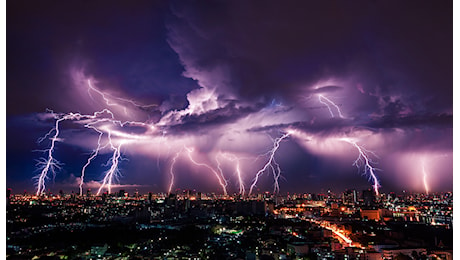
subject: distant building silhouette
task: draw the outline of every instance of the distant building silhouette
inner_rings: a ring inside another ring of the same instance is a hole
[[[9,189],[8,187],[6,195],[7,197],[6,196],[7,202],[7,206],[10,205],[10,200],[12,191],[10,187]]]
[[[355,205],[357,203],[358,199],[356,190],[352,189],[354,190],[347,190],[343,192],[342,200],[343,204],[348,205]]]
[[[376,201],[376,197],[374,191],[370,189],[366,189],[368,190],[363,190],[362,194],[363,204],[365,206],[370,206],[368,207],[374,206]]]

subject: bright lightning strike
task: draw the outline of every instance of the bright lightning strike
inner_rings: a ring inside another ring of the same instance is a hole
[[[45,181],[48,177],[49,172],[55,174],[57,169],[59,169],[59,162],[54,158],[53,153],[55,149],[56,143],[59,139],[60,129],[60,123],[66,120],[71,120],[82,121],[86,120],[91,122],[84,124],[86,128],[92,129],[99,133],[97,148],[93,152],[82,169],[80,185],[80,194],[82,194],[82,190],[85,172],[90,163],[98,154],[101,149],[109,145],[113,151],[112,161],[112,167],[106,174],[98,193],[106,185],[110,193],[113,178],[118,171],[118,163],[120,156],[120,148],[123,141],[116,147],[112,141],[112,135],[128,138],[135,140],[142,139],[142,136],[134,135],[128,135],[112,129],[109,125],[116,125],[122,127],[128,124],[133,125],[140,125],[146,127],[150,126],[143,123],[129,121],[122,123],[121,121],[115,120],[112,112],[108,108],[90,115],[88,115],[77,113],[71,113],[59,116],[60,115],[55,115],[56,119],[55,126],[43,137],[37,141],[41,142],[54,133],[54,135],[50,138],[51,142],[50,148],[46,150],[47,154],[47,158],[42,158],[38,164],[41,168],[41,172],[37,177],[37,195],[43,194],[45,190]],[[108,143],[102,147],[101,140],[104,133],[107,133]]]
[[[269,154],[269,158],[268,162],[264,165],[264,167],[257,172],[253,182],[251,186],[250,185],[249,195],[251,195],[253,190],[255,187],[257,183],[259,178],[267,169],[271,169],[274,176],[274,192],[280,191],[279,190],[279,185],[278,180],[280,176],[281,172],[280,166],[276,162],[274,156],[280,145],[280,142],[286,138],[291,134],[291,132],[287,132],[280,137],[274,140],[273,148],[266,154]]]
[[[55,148],[56,142],[59,141],[59,136],[60,132],[59,127],[60,123],[65,120],[79,120],[83,118],[90,119],[94,119],[103,114],[106,113],[110,115],[113,119],[113,114],[108,110],[104,109],[104,111],[96,112],[92,115],[84,115],[77,113],[70,113],[59,118],[59,115],[54,115],[57,119],[53,128],[43,137],[38,140],[40,143],[54,132],[54,134],[51,138],[51,143],[50,147],[47,151],[48,154],[46,159],[44,158],[40,161],[39,165],[42,169],[41,172],[37,178],[38,179],[37,186],[37,190],[36,195],[40,195],[44,193],[45,189],[45,181],[48,177],[48,173],[51,171],[55,176],[56,170],[60,168],[60,163],[53,157],[53,153]]]
[[[227,153],[220,153],[221,156],[232,162],[236,162],[235,171],[236,174],[238,179],[239,187],[239,194],[243,195],[244,197],[245,192],[246,192],[243,179],[242,180],[242,175],[240,167],[240,157],[239,159],[236,155]],[[218,163],[218,167],[222,174],[222,171],[219,165],[220,165],[216,155],[216,159]]]
[[[47,152],[48,154],[47,159],[43,158],[39,163],[42,168],[40,175],[38,177],[37,189],[36,196],[41,195],[45,190],[45,181],[47,178],[48,172],[51,171],[55,175],[56,169],[60,169],[60,163],[53,156],[56,141],[58,141],[59,131],[59,124],[64,118],[56,120],[55,127],[42,138],[38,140],[40,142],[54,131],[55,133],[51,140],[51,145]]]
[[[115,106],[122,107],[126,115],[127,113],[126,107],[120,105],[112,102],[108,95],[94,87],[93,86],[90,79],[87,80],[88,86],[88,93],[91,98],[91,95],[90,90],[91,90],[99,94],[104,100],[106,104],[106,105],[111,106]]]
[[[103,135],[103,132],[100,131],[95,128],[92,128],[96,131],[99,132],[99,135],[97,143],[98,143],[96,148],[88,159],[86,164],[83,167],[81,172],[80,185],[79,187],[80,191],[80,196],[84,195],[83,194],[83,188],[85,173],[86,169],[90,164],[93,159],[97,156],[101,148],[101,139]]]
[[[37,195],[43,194],[45,190],[45,183],[51,172],[54,176],[60,168],[60,164],[54,157],[56,142],[61,141],[60,134],[60,123],[67,120],[76,121],[81,125],[98,133],[97,145],[88,158],[81,171],[81,176],[79,186],[81,196],[83,193],[84,180],[86,172],[91,163],[101,154],[102,149],[106,150],[111,149],[112,155],[106,166],[110,168],[104,173],[97,193],[98,195],[105,189],[110,193],[115,180],[119,177],[120,172],[118,167],[121,159],[121,148],[128,144],[142,144],[159,140],[162,145],[168,145],[168,155],[163,154],[160,149],[156,164],[160,170],[160,154],[169,157],[170,145],[166,136],[166,130],[171,125],[167,122],[180,123],[182,115],[195,114],[217,107],[217,103],[209,107],[204,107],[199,96],[186,110],[172,111],[162,116],[157,123],[148,123],[136,121],[127,121],[123,122],[116,119],[114,113],[107,108],[93,114],[72,113],[55,115],[55,125],[39,142],[49,138],[51,145],[45,152],[45,158],[41,158],[38,164],[41,172],[37,177]],[[217,165],[213,165],[196,161],[193,153],[195,149],[184,146],[176,155],[171,159],[169,171],[170,181],[167,189],[170,194],[175,183],[175,175],[174,168],[182,152],[186,152],[190,162],[198,166],[205,167],[214,174],[225,195],[227,195],[228,182],[225,177],[223,168],[221,166],[221,158],[234,163],[239,189],[239,193],[243,195],[247,193],[241,170],[240,158],[233,154],[218,152],[215,157]],[[274,146],[269,151],[261,156],[268,157],[268,161],[264,165],[255,175],[250,186],[248,194],[251,195],[259,180],[260,176],[266,172],[273,175],[274,183],[274,193],[280,192],[279,181],[281,174],[281,166],[276,162],[275,155],[280,146],[281,142],[292,134],[296,136],[293,130],[288,130],[282,136],[272,140]],[[342,138],[341,140],[353,145],[360,154],[353,164],[359,169],[364,165],[364,174],[368,174],[373,183],[373,187],[377,195],[380,186],[375,173],[377,169],[372,166],[372,162],[368,155],[372,153],[348,138]],[[140,108],[146,108],[154,105],[142,106],[131,100],[113,96],[94,87],[91,80],[87,80],[88,93],[101,95],[99,99],[108,107],[123,109],[126,114],[130,105]],[[327,107],[332,117],[344,118],[339,106],[323,95],[318,95],[319,101]],[[427,189],[425,168],[424,170],[424,182]],[[142,133],[138,133],[139,127],[146,130]],[[214,97],[214,92],[203,93]]]
[[[338,105],[337,105],[332,101],[324,96],[320,94],[319,96],[318,94],[319,99],[319,103],[320,102],[325,105],[328,109],[331,115],[331,117],[335,117],[333,112],[330,106],[331,105],[335,107],[340,118],[344,118]],[[327,101],[329,103],[324,102],[323,99]]]
[[[105,102],[106,106],[115,106],[120,107],[124,110],[125,114],[129,114],[126,107],[115,102],[113,100],[121,101],[123,103],[128,103],[136,107],[146,109],[157,106],[157,104],[144,105],[136,103],[135,101],[118,97],[114,97],[111,95],[103,92],[93,86],[90,79],[87,80],[88,88],[88,93],[91,97],[91,92],[89,91],[93,91],[95,92],[101,96]]]
[[[429,194],[429,188],[427,178],[428,176],[425,165],[425,161],[423,158],[421,161],[422,166],[423,182],[426,194]]]
[[[174,170],[174,166],[180,154],[178,151],[172,160],[170,167],[170,182],[168,190],[168,194],[172,194],[171,193],[174,183],[175,177]]]
[[[118,178],[117,177],[119,173],[118,164],[120,159],[121,153],[121,147],[123,143],[124,142],[120,142],[118,146],[115,146],[112,142],[111,135],[109,131],[108,137],[111,148],[113,150],[113,154],[111,160],[110,159],[111,165],[110,169],[106,172],[106,173],[101,185],[97,193],[97,195],[99,195],[104,187],[106,187],[109,194],[111,193],[111,187],[113,183],[114,178]]]
[[[380,185],[376,175],[375,174],[375,170],[376,172],[377,168],[375,168],[371,165],[372,161],[369,156],[369,152],[375,156],[372,152],[365,149],[361,146],[357,144],[357,142],[349,138],[341,138],[340,140],[344,141],[352,145],[357,149],[359,153],[358,158],[354,161],[353,165],[355,165],[359,170],[362,164],[363,166],[364,164],[364,174],[368,173],[369,174],[369,178],[372,179],[373,183],[373,188],[376,194],[378,195],[379,193],[378,188],[379,190]]]
[[[37,196],[45,192],[45,182],[48,177],[49,172],[56,174],[56,170],[60,168],[60,164],[53,156],[56,143],[59,139],[59,126],[62,121],[69,120],[74,120],[83,122],[85,120],[90,122],[84,126],[95,131],[99,134],[97,147],[92,153],[85,164],[82,169],[80,183],[80,194],[81,196],[84,182],[85,172],[92,161],[97,156],[101,149],[109,145],[113,152],[111,163],[111,168],[107,171],[98,192],[98,195],[105,186],[111,193],[111,186],[118,173],[118,164],[121,154],[120,150],[122,143],[132,140],[146,140],[148,137],[144,135],[129,134],[112,128],[113,125],[123,127],[127,125],[144,127],[150,131],[154,131],[155,127],[152,125],[135,121],[129,121],[123,122],[116,120],[114,114],[109,109],[104,109],[91,115],[86,115],[78,113],[71,113],[63,115],[55,115],[56,120],[55,125],[46,135],[38,140],[40,142],[52,135],[50,148],[46,150],[47,154],[47,158],[42,158],[38,164],[42,172],[37,177]],[[147,108],[154,105],[142,106],[129,99],[115,98],[99,90],[92,85],[91,80],[87,79],[89,96],[91,96],[90,90],[99,94],[105,102],[106,106],[117,106],[123,108],[126,114],[127,112],[126,107],[112,101],[112,99],[129,103],[137,107]],[[120,137],[124,140],[117,145],[112,142],[112,136]],[[102,147],[101,140],[104,134],[107,134],[108,143]]]
[[[204,163],[200,163],[194,160],[192,156],[194,149],[192,148],[185,147],[185,148],[187,151],[188,156],[191,162],[198,166],[202,166],[208,168],[216,177],[217,178],[220,185],[221,186],[225,196],[227,196],[227,186],[228,184],[224,177],[222,176],[215,170],[210,166],[209,165]]]

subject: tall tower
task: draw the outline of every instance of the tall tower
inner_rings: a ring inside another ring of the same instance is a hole
[[[343,204],[348,205],[354,206],[357,202],[357,193],[355,189],[349,190],[347,188],[347,190],[343,192],[342,199]]]

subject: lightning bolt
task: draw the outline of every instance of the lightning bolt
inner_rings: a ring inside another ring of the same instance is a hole
[[[232,161],[236,161],[236,169],[235,169],[237,174],[239,186],[239,193],[244,196],[245,192],[245,189],[243,181],[241,174],[240,163],[239,159],[235,157]]]
[[[109,190],[112,183],[114,174],[117,172],[118,160],[120,156],[121,141],[119,146],[115,146],[112,142],[112,135],[135,140],[141,140],[147,138],[143,136],[127,134],[111,129],[109,125],[105,124],[97,128],[97,124],[108,123],[122,127],[126,125],[134,125],[148,127],[151,129],[152,126],[144,123],[128,121],[122,123],[122,122],[114,119],[114,115],[109,109],[104,109],[101,111],[96,112],[91,115],[87,115],[78,113],[72,113],[61,115],[53,115],[56,119],[54,127],[43,137],[38,140],[39,143],[50,137],[51,143],[50,147],[46,150],[47,156],[46,158],[41,158],[37,165],[41,170],[40,174],[36,177],[37,181],[37,195],[43,194],[45,190],[45,181],[49,178],[48,176],[50,172],[54,175],[56,174],[56,170],[60,169],[60,163],[54,158],[53,154],[55,149],[56,143],[60,140],[59,136],[60,132],[60,123],[66,120],[73,120],[83,122],[86,120],[90,122],[84,125],[84,127],[92,129],[99,133],[97,148],[93,152],[82,169],[80,185],[80,194],[82,194],[82,188],[84,180],[85,171],[92,161],[98,154],[101,148],[102,148],[101,139],[104,133],[108,133],[108,144],[114,152],[112,163],[112,167],[107,173],[100,189],[104,186],[108,186]]]
[[[219,179],[225,180],[225,179],[222,168],[221,167],[220,161],[218,160],[218,156],[216,156],[217,168],[219,175],[220,173],[220,177]],[[225,182],[225,186],[227,186],[226,180]]]
[[[99,195],[104,187],[106,187],[109,194],[111,193],[111,187],[113,183],[114,178],[117,178],[119,173],[118,165],[120,158],[121,154],[120,150],[123,143],[124,142],[120,142],[117,146],[113,145],[110,132],[109,131],[108,137],[111,148],[113,151],[112,157],[110,161],[111,161],[111,166],[109,170],[107,171],[100,187],[98,190],[97,195]]]
[[[377,156],[372,152],[367,150],[361,146],[357,144],[357,142],[349,138],[341,138],[340,140],[348,143],[352,145],[357,149],[359,153],[358,158],[354,161],[353,165],[360,169],[363,164],[364,166],[364,174],[368,173],[369,174],[369,178],[372,180],[373,184],[373,188],[376,194],[378,195],[379,193],[378,188],[379,190],[380,185],[376,175],[375,176],[375,171],[379,169],[375,168],[371,165],[372,161],[369,156],[368,154],[370,153],[375,156]]]
[[[429,188],[427,179],[428,175],[427,170],[426,172],[425,161],[424,159],[421,159],[422,168],[423,178],[423,182],[426,194],[428,195],[429,193]]]
[[[39,139],[38,142],[42,142],[46,137],[50,136],[53,131],[55,132],[54,136],[51,139],[51,145],[49,149],[45,150],[48,154],[46,159],[42,157],[37,165],[42,168],[41,172],[37,179],[38,179],[37,184],[37,189],[36,196],[43,194],[45,190],[45,181],[47,178],[48,172],[51,171],[55,176],[56,170],[60,169],[60,162],[54,159],[53,155],[55,144],[58,140],[59,132],[59,123],[66,119],[62,118],[55,121],[55,127],[48,132],[44,137]]]
[[[90,164],[93,159],[97,156],[101,148],[101,139],[103,135],[103,132],[95,128],[92,128],[99,133],[99,135],[97,143],[97,147],[92,153],[88,159],[86,163],[83,167],[81,172],[80,185],[79,184],[80,192],[80,196],[84,195],[83,194],[83,188],[85,173],[86,169]],[[88,127],[90,127],[89,125]]]
[[[87,80],[88,86],[88,94],[91,98],[92,97],[91,94],[90,90],[91,90],[99,94],[104,100],[107,106],[115,106],[123,108],[123,109],[126,115],[127,114],[127,110],[126,107],[123,106],[112,102],[109,95],[99,90],[93,86],[90,79]]]
[[[420,157],[422,179],[425,191],[427,195],[428,195],[430,191],[429,182],[428,184],[429,177],[430,171],[429,173],[430,168],[429,166],[432,161],[439,158],[445,158],[448,156],[445,154],[430,154],[430,157],[427,157],[429,156],[425,154]]]
[[[42,151],[47,153],[46,157],[40,158],[37,164],[40,170],[40,174],[36,177],[37,195],[42,194],[45,190],[45,183],[50,172],[55,176],[56,171],[60,169],[60,163],[54,157],[56,142],[60,141],[60,123],[67,120],[74,120],[80,123],[85,123],[83,127],[91,129],[98,133],[97,146],[93,151],[82,168],[79,186],[80,190],[80,194],[83,194],[83,189],[85,174],[89,166],[100,153],[101,149],[106,148],[108,145],[112,151],[111,159],[107,162],[106,166],[110,165],[110,169],[106,171],[103,179],[97,193],[99,195],[103,189],[107,189],[110,194],[112,185],[120,173],[118,167],[121,157],[121,148],[123,144],[130,142],[141,142],[153,140],[148,134],[157,133],[156,127],[160,122],[154,125],[136,121],[127,121],[123,122],[115,119],[114,113],[107,108],[89,115],[77,113],[73,113],[54,115],[56,120],[55,125],[46,135],[38,140],[40,142],[48,138],[52,141],[49,149]],[[122,108],[127,113],[127,107],[123,106],[128,103],[136,107],[147,108],[156,105],[149,105],[143,106],[131,100],[115,97],[96,88],[88,78],[87,83],[89,96],[92,98],[91,94],[97,93],[101,97],[102,101],[106,106]],[[217,178],[223,190],[225,195],[227,195],[226,188],[228,184],[221,170],[218,172],[209,165],[195,161],[192,155],[193,149],[187,148],[189,160],[196,165],[205,167],[212,171]],[[127,126],[139,126],[144,127],[148,130],[143,134],[134,134],[118,129]],[[171,176],[171,182],[169,186],[169,192],[174,184],[174,166],[179,154],[174,157],[170,172]],[[107,143],[103,144],[102,139],[106,135]],[[163,130],[163,141],[167,133]],[[114,143],[114,138],[117,138],[117,144]],[[158,160],[157,166],[160,165]]]
[[[244,182],[242,178],[242,175],[240,167],[240,157],[239,159],[236,155],[228,153],[219,153],[217,157],[216,155],[216,160],[218,164],[218,168],[221,173],[222,177],[223,175],[223,173],[221,168],[220,167],[220,163],[218,159],[218,157],[219,155],[232,162],[236,162],[235,168],[235,172],[237,176],[238,180],[239,188],[239,194],[244,195],[246,191],[245,190]]]
[[[268,152],[266,153],[269,155],[269,159],[262,169],[261,169],[257,172],[253,182],[250,187],[249,194],[251,196],[252,192],[256,185],[261,174],[262,175],[267,169],[271,169],[274,176],[274,192],[280,191],[279,190],[279,185],[278,180],[280,176],[281,172],[280,166],[276,162],[274,156],[280,145],[280,142],[286,138],[291,134],[291,132],[287,132],[280,137],[275,139],[273,144],[273,148]]]
[[[92,115],[84,115],[77,113],[71,113],[64,115],[53,115],[56,119],[55,126],[43,137],[38,140],[39,143],[46,139],[54,133],[54,134],[51,138],[51,143],[50,147],[46,150],[47,154],[47,158],[41,158],[37,166],[41,168],[41,172],[36,178],[38,179],[37,184],[37,189],[36,196],[43,194],[45,190],[45,182],[48,177],[48,173],[52,172],[54,176],[56,174],[56,170],[60,169],[60,162],[53,157],[56,142],[60,140],[59,137],[60,131],[59,126],[62,121],[69,120],[79,120],[83,118],[90,119],[94,119],[103,114],[106,113],[110,115],[113,119],[113,114],[109,110],[105,109],[103,111],[96,112]]]
[[[192,163],[198,166],[202,166],[207,168],[215,175],[218,180],[219,183],[223,190],[225,196],[227,196],[227,190],[226,188],[228,184],[224,177],[222,176],[210,166],[209,165],[204,163],[200,163],[194,160],[192,156],[194,149],[192,148],[185,147],[186,150],[189,158]]]
[[[124,110],[125,114],[128,114],[127,109],[125,106],[119,104],[114,102],[113,100],[117,100],[123,102],[128,103],[136,107],[140,108],[147,109],[151,107],[155,107],[159,105],[155,104],[143,105],[132,100],[118,97],[115,97],[107,93],[105,93],[94,87],[90,79],[88,79],[87,82],[88,86],[88,90],[87,90],[90,97],[92,97],[91,95],[91,91],[93,91],[100,95],[103,99],[104,100],[106,105],[109,106],[115,106],[120,107]]]
[[[337,105],[332,101],[324,96],[320,94],[319,96],[318,94],[319,99],[319,103],[320,102],[325,105],[328,109],[331,115],[331,117],[335,117],[333,112],[329,104],[330,104],[335,107],[340,118],[344,118],[338,105]],[[327,101],[329,103],[324,102],[323,99]]]
[[[175,176],[174,171],[174,166],[180,154],[178,151],[172,160],[170,167],[170,173],[171,179],[170,177],[170,182],[168,190],[168,194],[171,194],[172,189],[174,184],[174,180]]]
[[[53,114],[55,121],[54,127],[43,137],[37,141],[41,142],[46,139],[50,139],[50,147],[43,151],[46,155],[37,162],[41,173],[36,176],[37,195],[43,194],[45,190],[45,183],[51,172],[54,177],[61,166],[59,161],[54,158],[55,147],[60,140],[60,124],[65,120],[77,121],[81,125],[98,133],[97,145],[88,158],[81,171],[81,177],[79,187],[82,196],[85,175],[88,168],[95,158],[101,154],[101,149],[110,149],[112,155],[105,166],[110,168],[104,172],[104,177],[100,182],[100,186],[97,192],[98,196],[104,188],[110,193],[114,182],[118,177],[120,173],[118,166],[121,160],[121,149],[126,144],[132,142],[143,142],[152,141],[152,134],[159,134],[158,129],[166,129],[169,125],[164,122],[180,122],[181,116],[188,114],[194,114],[208,109],[199,101],[184,110],[174,111],[162,116],[156,124],[149,124],[145,122],[116,120],[113,112],[106,108],[101,111],[86,115],[78,113],[58,114]],[[220,159],[223,158],[235,164],[234,174],[238,177],[239,193],[243,195],[247,192],[241,172],[240,158],[233,154],[219,152],[215,158],[217,166],[195,161],[193,157],[194,148],[184,146],[171,160],[169,172],[170,180],[167,193],[171,193],[175,180],[174,167],[181,154],[186,151],[190,162],[198,166],[205,167],[214,174],[225,195],[227,195],[228,182],[225,178]],[[258,182],[260,176],[266,172],[273,174],[274,184],[274,193],[280,192],[279,181],[281,174],[281,168],[275,159],[275,155],[282,141],[290,136],[293,131],[289,130],[276,139],[272,139],[273,147],[266,153],[260,156],[269,159],[256,174],[250,186],[248,195],[251,195]],[[127,115],[130,105],[140,108],[148,108],[157,105],[141,105],[132,100],[116,97],[97,89],[88,78],[87,83],[87,91],[91,98],[95,93],[101,97],[97,99],[109,107],[122,108]],[[364,174],[368,174],[373,183],[374,190],[378,194],[379,183],[375,173],[377,169],[372,166],[373,162],[368,155],[376,155],[365,149],[355,141],[349,138],[342,138],[341,140],[353,145],[357,150],[359,154],[353,165],[360,169],[364,166]],[[323,95],[318,95],[319,101],[327,107],[331,116],[344,118],[339,106]],[[146,132],[142,134],[137,134],[125,131],[124,127],[139,126],[145,128]],[[427,175],[424,164],[423,167],[425,190],[428,192]],[[160,144],[166,144],[166,131],[162,130],[163,135]],[[160,157],[158,154],[157,167],[160,168]],[[214,92],[208,92],[209,98],[214,97]],[[171,147],[168,146],[168,158]]]

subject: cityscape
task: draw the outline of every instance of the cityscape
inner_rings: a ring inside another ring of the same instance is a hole
[[[243,1],[109,0],[88,1],[78,0],[6,1],[6,133],[5,137],[6,219],[6,259],[393,259],[453,259],[454,242],[453,221],[454,164],[453,97],[453,1],[345,1],[247,0]]]
[[[49,193],[38,196],[31,194],[13,194],[10,189],[7,196],[7,259],[453,259],[453,235],[452,228],[453,192],[424,194],[404,192],[400,194],[390,193],[376,195],[371,189],[360,191],[350,189],[338,194],[330,192],[323,194],[306,193],[281,195],[267,192],[244,198],[241,194],[223,195],[186,190],[182,190],[175,194],[140,194],[136,192],[129,194],[122,189],[115,193],[97,196],[88,189],[83,196],[61,192],[55,194]]]

